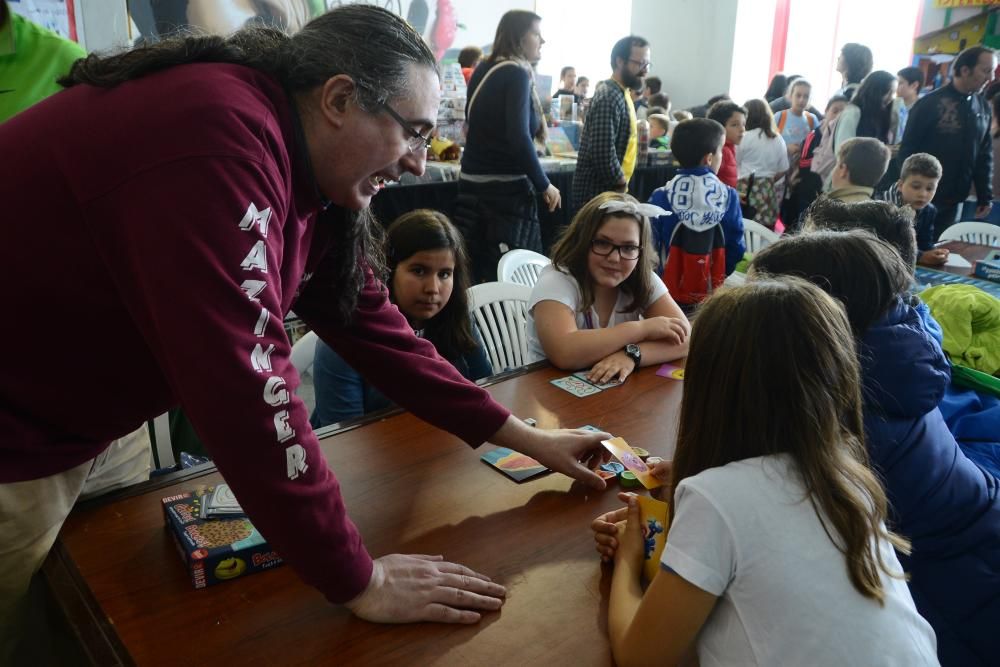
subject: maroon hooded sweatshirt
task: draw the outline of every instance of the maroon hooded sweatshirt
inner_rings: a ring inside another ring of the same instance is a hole
[[[34,479],[68,470],[98,455],[112,441],[173,406],[182,406],[255,525],[302,577],[334,602],[348,601],[362,591],[370,578],[372,561],[346,512],[336,479],[321,454],[304,406],[294,394],[298,382],[282,320],[291,308],[389,398],[475,446],[494,434],[510,414],[483,390],[469,383],[425,341],[417,339],[370,270],[351,325],[342,327],[329,311],[338,296],[330,278],[330,229],[341,222],[336,210],[322,210],[290,101],[274,79],[243,66],[192,63],[106,89],[80,85],[59,93],[0,126],[0,187],[3,270],[8,277],[0,339],[6,352],[0,383],[0,483]]]

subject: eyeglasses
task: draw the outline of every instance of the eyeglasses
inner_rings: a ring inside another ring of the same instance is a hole
[[[635,260],[639,258],[642,247],[640,246],[628,244],[624,245],[618,245],[603,239],[593,239],[591,242],[591,249],[596,255],[608,257],[616,250],[618,251],[621,259],[626,260]]]
[[[651,61],[642,61],[633,59],[629,59],[628,62],[637,65],[640,71],[647,70],[651,67]]]
[[[428,150],[431,146],[431,138],[421,134],[407,121],[403,118],[385,102],[379,102],[380,106],[395,120],[410,137],[407,142],[410,151],[416,153],[422,150]]]

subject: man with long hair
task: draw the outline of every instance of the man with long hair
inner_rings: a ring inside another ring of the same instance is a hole
[[[0,631],[10,640],[24,592],[108,443],[175,405],[182,407],[253,523],[305,582],[372,622],[440,621],[471,623],[502,604],[503,588],[467,568],[434,557],[393,554],[373,560],[351,520],[295,390],[299,382],[281,320],[291,308],[387,397],[475,446],[491,439],[602,489],[605,482],[579,461],[599,457],[601,433],[531,429],[467,380],[413,332],[373,275],[379,264],[367,206],[383,186],[406,172],[422,174],[439,104],[439,79],[433,55],[419,35],[395,14],[369,5],[348,5],[316,18],[292,37],[272,28],[247,28],[229,37],[187,35],[109,57],[92,56],[77,62],[54,97],[0,126],[0,191],[6,270],[20,285],[8,295],[7,310],[32,323],[32,336],[13,326],[0,328],[0,345],[9,352],[0,381]]]

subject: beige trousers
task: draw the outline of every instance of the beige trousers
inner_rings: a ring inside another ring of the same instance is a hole
[[[96,458],[69,470],[44,478],[0,485],[0,665],[11,663],[16,640],[25,630],[19,620],[25,616],[26,596],[32,577],[38,572],[64,521],[78,499],[84,499],[148,480],[151,466],[151,446],[146,425],[136,431],[115,441]]]

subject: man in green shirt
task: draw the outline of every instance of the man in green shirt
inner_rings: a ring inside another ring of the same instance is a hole
[[[87,55],[84,49],[76,43],[68,40],[25,19],[12,11],[4,0],[0,0],[0,123],[61,89],[56,80],[68,73],[74,61]]]

